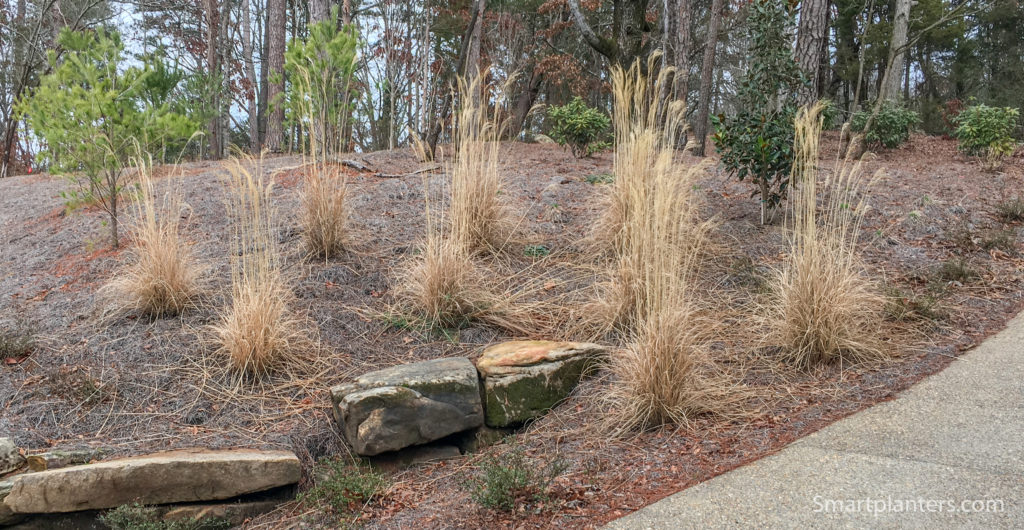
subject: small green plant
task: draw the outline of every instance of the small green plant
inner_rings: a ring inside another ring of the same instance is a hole
[[[864,133],[864,141],[869,144],[878,145],[890,149],[898,147],[909,140],[911,130],[919,123],[920,119],[918,113],[914,111],[893,103],[887,102],[882,105],[869,131],[864,130],[870,117],[871,111],[863,110],[853,114],[850,124],[853,132]]]
[[[978,277],[978,274],[971,265],[968,259],[961,257],[955,257],[945,261],[935,270],[935,277],[941,281],[966,283],[965,282]]]
[[[226,529],[232,526],[229,521],[221,518],[212,518],[200,520],[187,519],[166,521],[158,518],[154,509],[137,503],[133,503],[120,506],[104,513],[99,516],[99,521],[112,530],[215,530]]]
[[[470,481],[472,488],[471,495],[474,500],[484,507],[506,511],[512,511],[525,504],[541,502],[547,499],[547,491],[553,480],[563,473],[566,467],[563,461],[556,459],[542,466],[527,457],[523,448],[517,442],[509,441],[507,451],[499,456],[490,453],[480,465],[482,475],[474,478]]]
[[[577,158],[588,157],[599,150],[607,147],[608,143],[604,139],[610,127],[610,118],[598,109],[587,106],[581,97],[575,97],[570,103],[560,106],[553,106],[548,109],[548,116],[552,123],[550,135],[559,145],[564,146],[568,145],[573,155]]]
[[[1011,229],[991,229],[983,232],[980,236],[980,240],[979,244],[982,249],[987,251],[994,250],[1000,250],[1011,254],[1015,254],[1017,250],[1017,245],[1016,241],[1017,237],[1016,231]]]
[[[524,255],[528,257],[538,258],[539,257],[544,257],[550,255],[550,249],[546,246],[542,244],[537,245],[527,245],[524,249]]]
[[[896,288],[889,288],[886,293],[885,313],[889,320],[898,322],[921,321],[941,321],[946,318],[947,314],[941,303],[941,293],[931,292],[919,295],[914,293],[908,293]]]
[[[996,205],[996,214],[1001,220],[1008,223],[1024,221],[1024,196],[1018,196],[1015,198],[1006,200]]]
[[[0,361],[8,359],[17,359],[25,357],[29,355],[35,350],[36,344],[35,333],[27,323],[20,319],[16,319],[12,325],[0,327]]]
[[[610,173],[597,173],[595,174],[588,175],[585,179],[586,182],[592,185],[606,184],[610,184],[614,183],[615,179],[614,174]]]
[[[155,84],[161,85],[177,79],[158,76],[152,63],[145,61],[141,67],[127,66],[124,57],[124,46],[118,33],[102,30],[75,32],[66,28],[59,33],[58,44],[65,51],[60,57],[52,50],[47,54],[51,73],[42,77],[39,86],[32,96],[19,102],[18,109],[27,119],[32,129],[44,142],[46,149],[40,152],[40,158],[54,173],[65,174],[75,187],[61,194],[69,204],[96,203],[108,214],[112,245],[118,247],[118,226],[119,198],[130,188],[134,174],[130,167],[138,144],[147,152],[159,151],[169,143],[179,143],[197,130],[198,124],[189,118],[171,111],[167,98],[154,98]]]
[[[997,167],[1002,158],[1013,153],[1017,145],[1012,135],[1019,122],[1019,110],[1011,107],[992,107],[979,103],[966,108],[952,120],[956,127],[954,134],[958,140],[958,148],[967,155],[984,157],[992,167]]]
[[[299,497],[301,501],[330,508],[336,516],[357,512],[361,506],[371,502],[383,494],[387,486],[387,481],[385,476],[362,464],[349,462],[341,458],[322,460],[320,464],[324,471],[322,478],[318,479],[315,486]]]

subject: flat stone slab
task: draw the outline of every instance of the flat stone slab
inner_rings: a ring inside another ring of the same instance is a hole
[[[14,514],[58,513],[111,508],[134,502],[147,505],[220,500],[297,483],[301,475],[300,461],[292,452],[283,451],[234,450],[182,450],[113,460],[34,473],[18,475],[12,478],[12,489],[3,502]]]
[[[494,345],[484,350],[476,365],[484,380],[485,421],[488,426],[501,428],[521,423],[544,414],[553,406],[567,397],[598,358],[607,354],[607,347],[589,343],[546,341],[513,341]]]
[[[335,416],[344,435],[357,454],[371,456],[433,441],[455,433],[481,426],[483,422],[483,409],[477,372],[471,361],[464,358],[445,358],[435,360],[401,365],[365,374],[350,382],[331,388]]]

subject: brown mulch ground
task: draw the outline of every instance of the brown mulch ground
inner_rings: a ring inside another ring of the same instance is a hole
[[[28,449],[102,445],[121,455],[188,446],[250,446],[291,448],[308,463],[343,450],[330,418],[326,387],[352,374],[399,363],[453,355],[475,356],[483,345],[512,337],[502,331],[478,323],[443,336],[406,327],[389,315],[391,284],[424,235],[424,190],[443,203],[440,171],[393,179],[349,169],[356,246],[343,257],[329,261],[304,259],[295,225],[303,169],[297,157],[267,159],[264,169],[274,172],[277,204],[284,221],[279,235],[302,310],[319,333],[321,363],[297,380],[274,379],[240,385],[214,360],[202,340],[225,300],[230,280],[223,172],[219,163],[191,163],[182,171],[160,170],[161,185],[182,190],[188,207],[183,224],[187,239],[207,268],[208,287],[199,307],[178,319],[151,320],[130,316],[102,323],[96,306],[97,290],[114,272],[126,253],[109,251],[100,211],[63,212],[59,195],[66,182],[40,175],[0,180],[0,322],[7,328],[22,319],[39,335],[38,348],[29,357],[5,361],[0,370],[0,430]],[[784,234],[779,226],[758,226],[758,207],[747,186],[710,167],[700,185],[706,214],[718,218],[711,258],[702,269],[703,298],[722,320],[712,353],[751,393],[748,416],[738,422],[704,417],[688,428],[664,429],[625,440],[607,440],[596,434],[593,400],[605,382],[588,381],[575,396],[517,436],[521,446],[539,465],[559,459],[566,466],[543,502],[529,501],[514,515],[479,508],[471,499],[467,479],[475,475],[481,454],[392,474],[387,496],[364,509],[361,521],[372,527],[594,527],[681,489],[765,455],[833,421],[891,396],[949,363],[957,354],[998,329],[1024,305],[1021,225],[1003,223],[995,214],[997,204],[1024,192],[1024,161],[1019,154],[996,173],[983,172],[980,163],[960,156],[951,140],[916,135],[908,146],[867,158],[865,171],[884,170],[873,188],[861,240],[863,256],[897,303],[885,334],[898,359],[881,365],[825,367],[809,373],[785,369],[767,360],[750,302],[763,295],[765,277],[785,258]],[[529,269],[537,274],[592,261],[582,240],[599,212],[602,186],[588,183],[587,177],[611,172],[610,153],[577,162],[556,146],[509,144],[503,147],[507,196],[521,223],[503,258],[502,270]],[[407,174],[421,168],[408,150],[360,155],[381,174]],[[291,505],[255,523],[278,527],[317,517]],[[943,280],[936,271],[950,259],[963,260],[977,275],[964,282]],[[540,261],[522,255],[525,244],[548,246],[553,257]],[[838,140],[829,135],[824,142],[823,166],[830,166]],[[897,306],[912,312],[897,320]]]

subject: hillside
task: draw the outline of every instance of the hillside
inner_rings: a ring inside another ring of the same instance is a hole
[[[355,374],[400,363],[456,355],[476,357],[484,345],[520,336],[477,322],[441,334],[404,325],[393,310],[392,284],[425,236],[425,194],[444,204],[444,172],[418,163],[409,149],[358,155],[372,171],[348,169],[354,245],[342,258],[308,260],[301,247],[297,218],[303,168],[301,157],[269,157],[263,166],[275,181],[274,197],[285,228],[278,235],[301,314],[318,330],[307,367],[255,381],[237,379],[212,352],[208,330],[230,293],[230,239],[223,165],[205,162],[157,168],[161,190],[182,190],[184,236],[206,268],[203,296],[195,309],[170,319],[103,315],[101,287],[115,274],[131,243],[110,250],[100,211],[86,207],[68,212],[59,194],[67,182],[44,174],[0,179],[0,332],[30,331],[37,339],[30,355],[5,358],[0,369],[0,429],[28,449],[102,447],[117,455],[192,446],[287,448],[300,455],[309,478],[317,458],[346,453],[331,415],[327,387]],[[1001,217],[998,210],[1024,194],[1024,154],[1009,158],[998,173],[984,172],[980,162],[958,154],[954,140],[915,135],[907,146],[866,157],[864,172],[879,174],[870,191],[860,246],[871,273],[890,297],[885,346],[897,355],[891,362],[798,371],[773,362],[750,303],[763,295],[768,271],[782,262],[786,249],[782,224],[759,226],[759,208],[747,185],[709,166],[699,184],[703,216],[717,220],[699,277],[699,298],[718,324],[712,355],[751,393],[744,419],[703,418],[693,424],[645,433],[627,440],[604,439],[589,428],[598,412],[591,399],[605,382],[599,377],[584,384],[572,398],[516,436],[528,454],[543,462],[560,459],[566,466],[537,512],[504,514],[477,507],[465,484],[484,456],[500,449],[390,474],[390,491],[360,516],[371,527],[593,527],[680,489],[774,451],[786,443],[880,400],[943,368],[963,350],[999,328],[1024,305],[1024,237],[1020,221]],[[555,145],[509,143],[502,146],[504,196],[518,219],[515,235],[496,260],[494,284],[509,289],[540,277],[553,285],[536,295],[558,303],[582,303],[592,292],[594,257],[585,239],[602,207],[603,175],[611,173],[612,155],[606,152],[578,161]],[[253,528],[286,525],[311,515],[290,504],[253,522]],[[827,133],[820,164],[827,169],[835,162],[836,133]],[[543,244],[550,256],[526,251]],[[615,345],[616,337],[597,337]]]

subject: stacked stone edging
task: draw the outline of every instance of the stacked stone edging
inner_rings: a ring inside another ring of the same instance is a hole
[[[331,387],[334,415],[344,436],[358,455],[371,456],[433,442],[451,435],[485,427],[506,428],[516,426],[542,415],[568,395],[607,349],[597,344],[547,341],[515,341],[495,345],[486,349],[475,365],[467,358],[446,358],[400,365],[364,374],[353,381]]]

